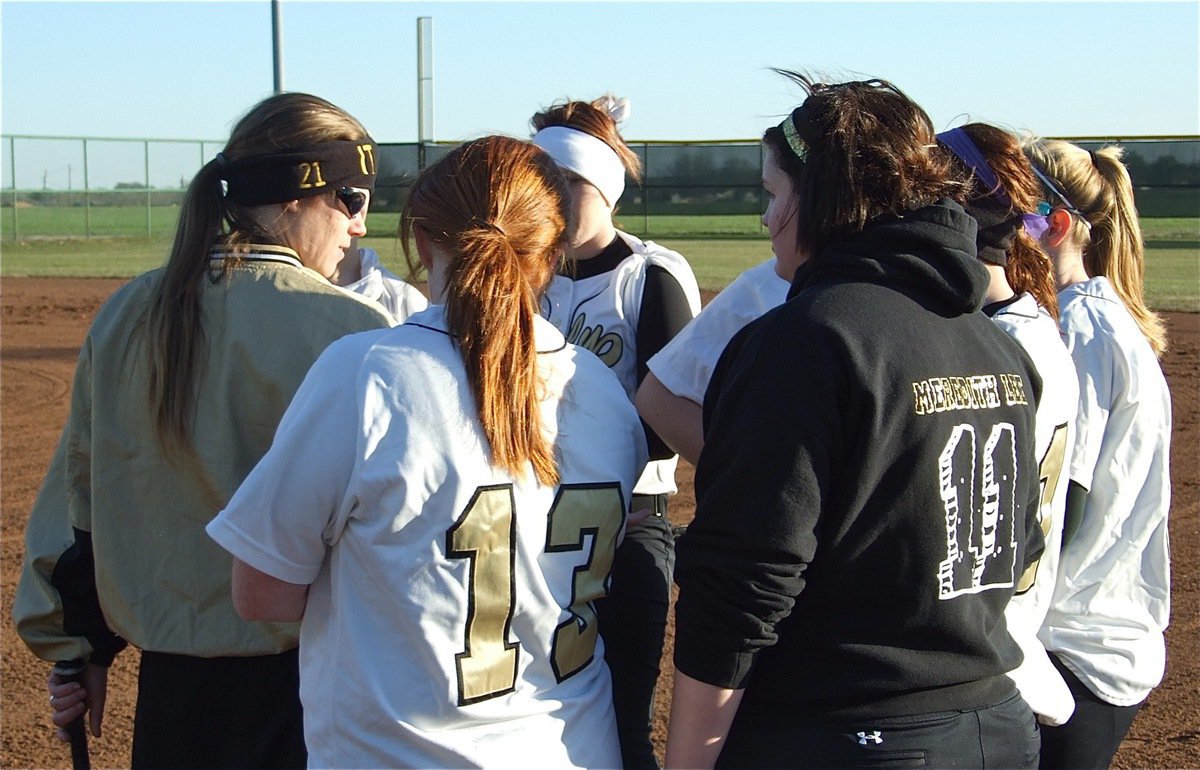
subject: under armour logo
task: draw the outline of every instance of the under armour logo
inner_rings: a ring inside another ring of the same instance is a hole
[[[876,730],[869,733],[865,732],[858,732],[857,735],[858,743],[865,746],[869,743],[880,744],[883,742],[880,731]]]

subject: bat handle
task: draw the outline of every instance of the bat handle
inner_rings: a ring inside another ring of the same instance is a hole
[[[65,727],[70,737],[72,760],[74,770],[90,770],[90,760],[87,745],[87,739],[84,715],[81,715]],[[61,661],[55,664],[54,671],[61,682],[72,681],[79,682],[86,667],[86,662],[79,659],[68,661]]]

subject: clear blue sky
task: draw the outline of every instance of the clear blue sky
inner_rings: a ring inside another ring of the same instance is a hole
[[[607,90],[631,98],[633,111],[622,132],[631,140],[754,139],[798,102],[801,93],[768,68],[775,66],[830,73],[840,80],[865,74],[890,79],[925,107],[940,129],[974,119],[1041,134],[1062,136],[1200,134],[1200,3],[1054,2],[819,3],[811,2],[536,2],[307,2],[282,2],[284,87],[322,95],[358,116],[379,142],[416,140],[416,17],[432,16],[434,32],[435,139],[458,140],[488,132],[527,135],[530,114],[561,98],[592,98]],[[5,134],[224,139],[237,116],[272,90],[271,2],[4,2],[0,3],[2,98],[0,126]]]

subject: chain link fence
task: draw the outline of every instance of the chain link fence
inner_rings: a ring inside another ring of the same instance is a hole
[[[27,238],[168,237],[173,233],[184,191],[195,171],[223,147],[222,141],[127,138],[104,138],[4,135],[0,144],[3,174],[0,195],[0,236],[9,241]],[[760,185],[762,153],[758,140],[717,142],[631,142],[643,163],[643,184],[629,184],[617,207],[621,227],[649,236],[765,237],[758,219],[766,204]],[[1083,137],[1070,140],[1088,149],[1120,143],[1135,186],[1139,211],[1142,217],[1200,217],[1200,137]],[[379,176],[371,212],[398,212],[419,169],[443,156],[454,144],[382,144],[379,153]]]

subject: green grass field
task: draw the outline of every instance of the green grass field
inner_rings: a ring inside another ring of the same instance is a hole
[[[94,237],[90,239],[23,235],[20,240],[11,239],[11,208],[0,212],[4,239],[0,241],[0,276],[129,277],[162,264],[170,245],[170,228],[159,230],[159,222],[174,224],[173,211],[151,212],[155,237]],[[732,216],[660,217],[621,216],[621,224],[635,234],[645,235],[644,225],[649,224],[648,237],[687,256],[703,289],[717,290],[725,286],[741,271],[772,256],[770,246],[756,216]],[[1142,225],[1147,247],[1147,296],[1153,309],[1200,312],[1200,218],[1143,219]],[[363,244],[377,250],[386,266],[403,276],[407,272],[398,240],[394,236],[398,214],[376,211],[369,219],[370,235]],[[127,232],[131,210],[141,215],[140,226],[145,227],[146,210],[142,209],[112,209],[113,218],[103,225],[115,232],[119,224],[116,212],[120,212]],[[93,233],[101,226],[100,209],[92,209]],[[34,216],[35,209],[20,210],[21,222]]]
[[[170,238],[173,234],[178,214],[178,206],[93,206],[86,209],[81,206],[29,206],[15,209],[10,206],[0,209],[0,228],[4,244],[22,240],[34,240],[43,238],[102,237]],[[645,215],[620,212],[619,227],[633,233],[653,233],[665,236],[737,238],[759,239],[766,235],[756,214],[687,216],[681,215]],[[399,212],[373,211],[368,218],[369,235],[393,238],[398,230]]]

